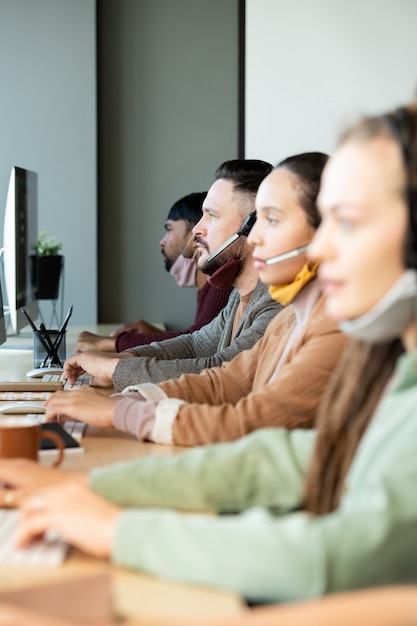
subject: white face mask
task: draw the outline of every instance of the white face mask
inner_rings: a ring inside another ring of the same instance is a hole
[[[417,306],[417,271],[409,269],[405,272],[372,310],[363,315],[351,320],[346,320],[339,323],[339,327],[342,332],[356,339],[376,343],[388,341],[400,337],[407,327],[409,323],[415,319]]]
[[[197,266],[197,261],[195,257],[187,258],[181,254],[172,265],[170,269],[170,273],[175,279],[179,287],[193,287],[197,286],[196,280]]]

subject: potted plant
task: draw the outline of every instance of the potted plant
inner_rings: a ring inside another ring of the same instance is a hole
[[[62,244],[58,242],[54,236],[49,236],[47,231],[43,230],[38,234],[37,243],[32,247],[35,254],[31,256],[32,270],[32,281],[36,288],[38,300],[48,299],[55,300],[58,298],[58,294],[61,274],[63,266],[63,256],[59,253],[62,248]]]

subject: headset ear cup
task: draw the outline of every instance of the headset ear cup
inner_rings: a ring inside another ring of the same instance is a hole
[[[412,269],[417,269],[417,243],[413,234],[411,231],[408,231],[406,238],[405,247],[405,264],[407,268]]]
[[[237,233],[240,236],[248,236],[252,228],[256,221],[257,217],[256,211],[253,211],[247,216],[241,227]]]
[[[415,167],[413,156],[414,152],[412,148],[415,135],[413,128],[413,121],[409,113],[405,107],[400,107],[393,112],[382,116],[401,148],[407,179],[405,196],[408,208],[409,224],[409,228],[406,237],[404,254],[406,267],[413,269],[417,269],[417,191],[415,187],[413,167]]]
[[[417,195],[415,191],[409,187],[408,188],[407,196],[409,215],[409,227],[406,238],[405,247],[405,263],[408,268],[413,269],[417,269]]]

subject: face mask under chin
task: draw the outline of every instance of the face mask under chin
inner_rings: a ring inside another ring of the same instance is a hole
[[[228,287],[233,284],[233,282],[237,275],[240,269],[241,263],[241,259],[236,258],[232,257],[223,265],[216,270],[208,279],[208,283],[213,286],[219,289],[223,289]]]
[[[181,254],[172,265],[169,271],[176,281],[178,286],[183,287],[195,287],[196,285],[197,261],[195,256],[188,258],[185,257]]]
[[[376,343],[380,343],[401,337],[411,321],[415,320],[417,301],[417,270],[406,270],[374,308],[363,315],[351,320],[344,320],[338,324],[341,331],[355,339]]]

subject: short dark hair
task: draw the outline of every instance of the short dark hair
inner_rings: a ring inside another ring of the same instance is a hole
[[[275,169],[284,168],[296,176],[299,183],[299,201],[302,208],[305,212],[307,216],[309,224],[315,228],[319,226],[321,219],[317,206],[317,197],[319,192],[322,173],[329,157],[327,154],[319,152],[306,152],[286,158],[277,165]]]
[[[167,219],[175,221],[180,220],[184,220],[188,222],[191,228],[193,226],[202,218],[202,205],[207,195],[207,191],[203,192],[193,192],[181,198],[174,203],[169,211]]]
[[[273,168],[272,164],[261,160],[249,159],[237,159],[223,162],[215,171],[215,180],[222,179],[233,181],[235,190],[245,193],[255,195],[263,179],[271,172]]]

